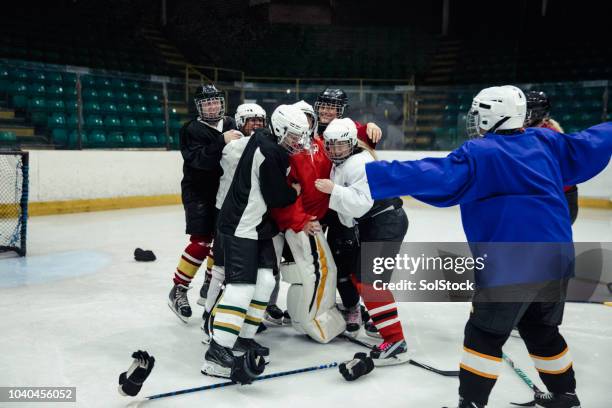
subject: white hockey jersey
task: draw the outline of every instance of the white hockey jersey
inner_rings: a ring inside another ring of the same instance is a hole
[[[330,197],[329,207],[337,212],[340,220],[342,224],[348,227],[353,227],[356,223],[355,218],[359,218],[366,214],[373,206],[374,201],[371,197],[365,170],[366,163],[375,161],[370,153],[365,150],[361,152],[353,155],[340,165],[334,165],[332,169],[330,178],[335,185]]]
[[[230,141],[223,149],[220,163],[223,173],[220,179],[220,183],[216,197],[216,208],[220,210],[222,206],[232,181],[236,168],[244,150],[249,140],[249,136]]]

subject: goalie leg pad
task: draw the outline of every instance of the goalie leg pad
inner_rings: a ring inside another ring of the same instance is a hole
[[[308,236],[303,232],[295,233],[289,229],[285,234],[285,238],[295,259],[295,264],[289,268],[281,268],[283,279],[291,284],[287,296],[288,311],[292,318],[292,323],[298,332],[307,334],[317,342],[327,343],[345,330],[345,322],[335,305],[336,279],[336,267],[323,233],[319,233],[314,236]]]

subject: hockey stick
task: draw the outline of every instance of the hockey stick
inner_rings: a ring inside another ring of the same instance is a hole
[[[202,391],[236,385],[237,383],[230,381],[198,387],[180,390],[159,394],[148,396],[144,398],[144,401],[157,399]],[[275,378],[301,373],[337,367],[339,363],[335,362],[331,363],[293,370],[274,373],[257,377],[252,381],[258,381]]]
[[[543,393],[520,368],[518,368],[510,357],[504,353],[502,356],[503,358],[526,385],[530,387],[535,393]],[[511,402],[512,405],[521,406],[535,406],[535,401],[531,401],[526,403],[517,403]]]
[[[438,374],[443,376],[454,377],[459,376],[459,371],[447,370],[441,370],[422,363],[416,361],[412,359],[409,359],[408,362],[410,364],[427,370]],[[343,334],[339,336],[353,343],[372,350],[374,346],[370,344]]]

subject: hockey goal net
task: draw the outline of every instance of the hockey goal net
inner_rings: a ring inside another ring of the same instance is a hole
[[[11,251],[15,252],[21,256],[25,256],[26,250],[27,212],[28,204],[28,180],[29,156],[27,152],[15,151],[0,151],[0,253]]]

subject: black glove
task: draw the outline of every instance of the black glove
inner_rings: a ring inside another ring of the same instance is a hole
[[[156,256],[154,254],[151,250],[144,250],[140,248],[136,248],[134,252],[134,257],[136,261],[147,262],[155,261],[156,260]]]
[[[155,360],[153,356],[151,356],[145,351],[138,350],[132,354],[134,361],[127,372],[121,373],[119,377],[119,393],[125,396],[133,396],[137,395],[146,379],[149,375],[154,366]]]
[[[265,362],[264,358],[252,350],[250,350],[241,356],[235,358],[234,364],[230,376],[230,378],[233,382],[238,383],[243,385],[252,383],[252,381],[264,372],[265,366]]]
[[[339,367],[339,371],[347,381],[353,381],[358,378],[371,372],[374,368],[373,360],[369,356],[362,352],[355,354],[353,359],[347,362],[341,363]]]

